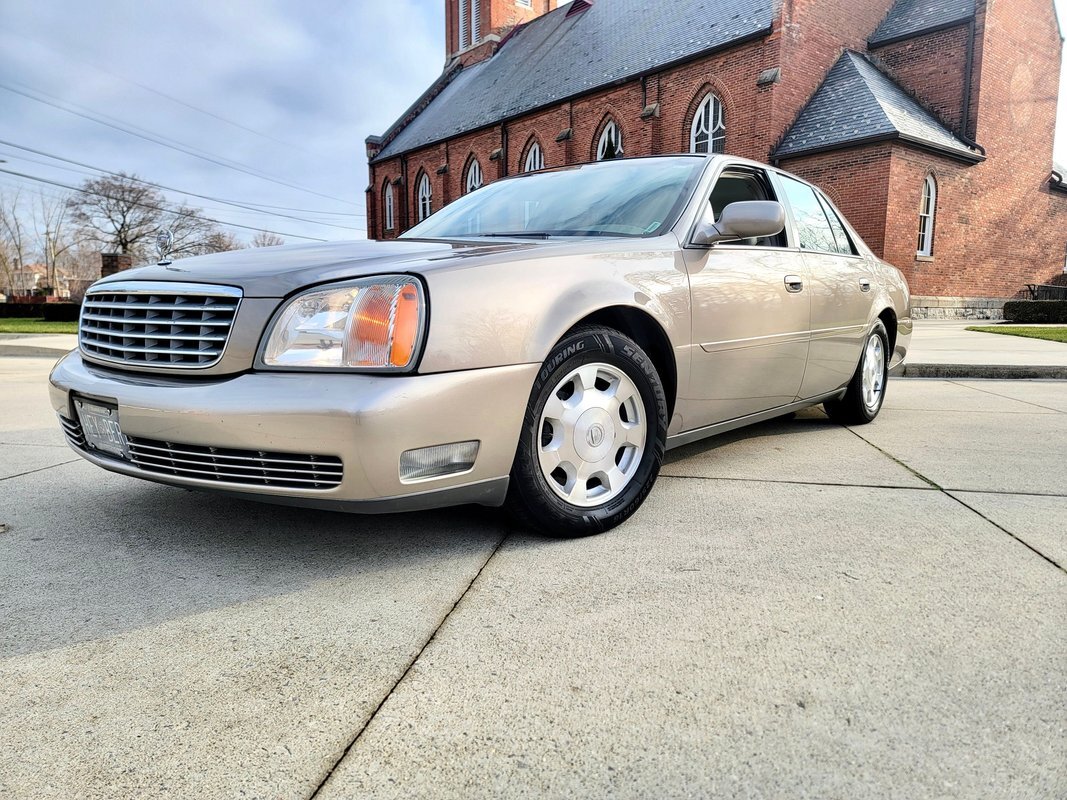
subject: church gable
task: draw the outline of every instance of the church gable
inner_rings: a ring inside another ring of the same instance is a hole
[[[951,132],[864,56],[854,52],[846,52],[840,58],[785,136],[774,154],[775,158],[792,157],[875,141],[898,140],[972,163],[981,160],[982,156]]]

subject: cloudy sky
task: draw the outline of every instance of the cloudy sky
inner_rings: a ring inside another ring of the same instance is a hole
[[[444,61],[442,0],[191,0],[167,4],[134,0],[0,0],[0,151],[1,169],[73,187],[93,173],[84,166],[132,173],[174,189],[167,196],[200,207],[218,221],[248,227],[231,229],[246,240],[259,228],[279,232],[288,242],[363,237],[365,229],[364,191],[367,181],[364,137],[383,132],[438,74]],[[1067,73],[1062,81],[1056,159],[1067,165]],[[63,188],[0,172],[0,192],[22,188],[61,193]],[[1062,20],[1067,21],[1067,0],[1056,0]],[[267,214],[222,203],[220,199],[258,208]],[[53,155],[81,163],[56,162]]]

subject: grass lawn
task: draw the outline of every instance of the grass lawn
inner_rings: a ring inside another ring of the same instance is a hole
[[[37,334],[77,334],[77,322],[52,322],[39,318],[0,318],[0,333]]]
[[[969,327],[965,330],[971,331],[1009,335],[1041,339],[1059,342],[1067,343],[1067,327],[1031,327],[998,325],[1000,326],[977,326]]]

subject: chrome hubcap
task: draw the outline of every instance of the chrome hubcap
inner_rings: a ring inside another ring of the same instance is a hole
[[[864,403],[869,412],[877,410],[880,404],[885,381],[885,354],[882,339],[876,334],[872,334],[869,339],[865,350],[862,375],[862,390]]]
[[[598,507],[618,496],[631,481],[641,461],[645,447],[647,426],[643,401],[635,384],[622,370],[607,364],[595,363],[581,366],[567,374],[550,393],[540,417],[538,454],[541,471],[551,490],[568,503],[582,507]]]

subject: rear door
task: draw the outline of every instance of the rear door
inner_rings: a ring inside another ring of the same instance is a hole
[[[804,399],[834,391],[847,383],[855,372],[860,356],[871,311],[872,279],[866,258],[860,255],[838,213],[821,192],[809,185],[779,172],[777,178],[788,201],[808,275],[807,287],[811,305],[811,332],[806,369],[799,395]]]
[[[776,237],[729,244],[717,244],[709,248],[690,247],[683,251],[690,278],[692,298],[692,363],[685,427],[691,430],[792,403],[800,390],[807,354],[809,326],[809,296],[805,289],[805,263],[801,253],[789,245],[785,231]],[[779,200],[778,194],[766,170],[741,164],[726,166],[714,185],[709,201],[717,219],[728,203],[750,200]]]

